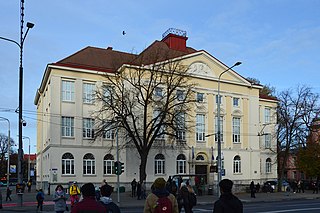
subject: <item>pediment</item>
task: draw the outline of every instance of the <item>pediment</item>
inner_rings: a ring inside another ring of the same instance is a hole
[[[201,51],[196,53],[190,54],[188,58],[185,58],[185,62],[187,65],[189,70],[188,71],[190,74],[196,77],[210,79],[218,79],[220,74],[226,70],[230,68],[217,59],[206,52],[205,51]],[[242,84],[246,84],[250,85],[250,82],[249,82],[235,71],[231,69],[227,71],[229,72],[225,72],[221,78],[221,80],[224,80]]]

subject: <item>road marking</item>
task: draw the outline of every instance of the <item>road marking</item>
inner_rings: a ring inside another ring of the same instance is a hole
[[[256,213],[275,213],[290,212],[299,212],[303,211],[316,210],[320,210],[320,208],[307,208],[303,209],[295,209],[281,210],[273,211],[259,212]]]

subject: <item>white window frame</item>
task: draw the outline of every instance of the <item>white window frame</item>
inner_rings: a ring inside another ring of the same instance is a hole
[[[74,162],[74,158],[72,154],[70,153],[64,153],[62,157],[62,170],[61,174],[64,175],[74,175],[74,169],[75,167]]]
[[[88,118],[83,118],[83,138],[88,139],[92,139],[94,136],[94,119]]]
[[[272,163],[270,158],[267,158],[266,161],[266,173],[271,173],[272,171]]]
[[[61,93],[62,101],[69,102],[74,102],[75,98],[75,83],[74,81],[62,80],[62,86]]]
[[[61,119],[61,136],[64,137],[74,137],[74,117],[62,116]]]
[[[241,118],[239,117],[233,117],[232,120],[232,127],[233,127],[232,129],[233,143],[241,143],[240,135],[241,129]]]
[[[271,123],[271,109],[267,107],[267,108],[264,109],[264,113],[265,117],[264,116],[265,122],[265,124],[267,124]]]
[[[95,159],[93,155],[94,154],[88,153],[83,157],[83,174],[86,175],[95,175]]]
[[[181,154],[177,156],[177,174],[186,174],[186,159],[185,155]]]
[[[177,140],[184,141],[186,140],[185,136],[186,136],[185,117],[185,113],[183,112],[177,112],[176,116],[177,128]]]
[[[107,122],[106,127],[103,134],[103,138],[109,140],[113,140],[115,138],[116,130],[111,124],[111,122]]]
[[[157,125],[161,122],[159,121],[161,117],[157,117],[161,114],[161,110],[157,109],[156,108],[153,112],[153,118],[157,120],[155,120],[155,125]],[[156,138],[159,139],[164,139],[164,134],[161,133],[164,133],[165,129],[164,125],[163,124],[160,128],[160,129]]]
[[[205,115],[203,114],[197,114],[196,117],[196,141],[201,141],[201,142],[205,141]]]
[[[83,83],[83,103],[89,104],[93,104],[94,98],[95,84],[91,83]]]
[[[163,154],[157,154],[155,157],[154,161],[155,165],[155,175],[161,175],[165,174],[165,158]]]
[[[103,174],[106,175],[114,175],[114,157],[110,154],[106,154],[108,155],[105,155],[103,162]]]
[[[265,141],[265,148],[271,148],[271,135],[272,134],[268,133],[264,135]]]
[[[233,162],[233,173],[236,174],[240,174],[241,172],[241,159],[239,155],[238,155],[234,157]]]

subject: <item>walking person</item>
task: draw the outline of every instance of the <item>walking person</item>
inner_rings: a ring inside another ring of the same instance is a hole
[[[78,182],[74,181],[70,187],[69,191],[71,203],[71,209],[75,204],[75,203],[79,202],[80,196],[79,198],[80,194],[80,190],[78,186],[75,184]]]
[[[71,213],[105,213],[106,211],[105,207],[99,202],[95,200],[95,188],[93,184],[91,183],[86,183],[81,187],[81,191],[83,199],[79,202],[75,203],[74,205],[71,209]]]
[[[55,192],[53,198],[54,203],[55,201],[54,207],[54,211],[56,211],[56,213],[63,213],[67,210],[67,206],[66,201],[67,200],[66,195],[62,186],[63,185],[58,185],[55,190]]]
[[[27,183],[28,192],[31,192],[32,180],[30,179]]]
[[[7,186],[6,193],[6,200],[7,202],[9,198],[10,201],[12,201],[11,197],[12,191],[9,186],[8,188]]]
[[[151,186],[152,192],[147,196],[145,204],[143,213],[153,213],[157,212],[166,213],[178,213],[178,206],[177,201],[174,196],[174,195],[170,194],[166,189],[166,182],[164,178],[157,178]]]
[[[142,190],[141,189],[141,185],[140,181],[138,181],[137,186],[137,199],[140,200],[141,198]]]
[[[141,199],[146,199],[147,196],[146,191],[146,186],[144,181],[141,181]]]
[[[191,202],[188,188],[185,183],[182,183],[180,189],[178,193],[177,199],[178,207],[180,213],[183,207],[185,213],[192,213],[192,208],[193,206]]]
[[[233,183],[231,180],[227,179],[224,179],[220,181],[219,185],[221,194],[219,198],[214,204],[214,206],[213,213],[243,213],[243,205],[241,201],[234,195],[232,193],[232,189]]]
[[[260,189],[260,184],[258,182],[256,185],[256,192],[259,193]]]
[[[255,195],[255,191],[256,191],[254,183],[254,181],[251,181],[251,182],[250,186],[251,198],[256,198]]]
[[[40,211],[43,211],[43,204],[44,198],[44,194],[42,190],[43,189],[39,189],[36,195],[37,205],[37,212],[38,212],[40,208]]]
[[[110,213],[108,212],[116,213],[120,213],[120,209],[117,204],[116,204],[113,202],[111,197],[110,197],[113,191],[113,187],[107,184],[100,188],[101,198],[100,196],[100,201],[106,209],[107,212]]]
[[[136,197],[136,193],[137,183],[135,177],[131,183],[132,189],[132,195],[130,196],[135,197]]]

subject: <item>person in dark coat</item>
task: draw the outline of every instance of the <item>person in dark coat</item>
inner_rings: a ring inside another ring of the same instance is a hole
[[[83,199],[82,201],[76,203],[71,209],[71,213],[93,213],[91,212],[98,213],[104,213],[106,212],[106,208],[103,205],[103,204],[97,201],[96,202],[95,193],[95,188],[93,184],[91,183],[86,183],[81,187],[81,191]]]
[[[232,193],[232,189],[233,183],[231,180],[227,179],[224,179],[220,181],[219,185],[221,194],[219,199],[214,203],[214,206],[213,213],[243,213],[243,205],[241,201],[234,195]]]
[[[137,184],[135,177],[131,183],[132,189],[132,197],[136,197],[136,194]]]
[[[6,200],[7,202],[9,198],[10,201],[12,201],[11,196],[12,191],[9,186],[8,188],[7,186],[6,195]]]
[[[256,185],[256,192],[258,193],[260,190],[260,184],[258,182]]]
[[[101,196],[100,201],[104,206],[105,207],[107,212],[109,213],[110,212],[115,213],[119,213],[121,212],[120,209],[117,204],[115,204],[112,200],[111,195],[113,191],[113,187],[107,184],[106,184],[102,186],[101,186],[100,190]]]
[[[255,195],[255,191],[256,191],[254,183],[254,181],[251,181],[251,182],[250,186],[251,198],[256,198]]]
[[[140,200],[142,195],[141,185],[140,181],[138,181],[137,186],[137,199]]]
[[[190,200],[189,191],[185,183],[182,183],[177,198],[179,212],[181,212],[182,208],[184,208],[184,212],[187,213],[192,213],[192,207],[193,207]]]

